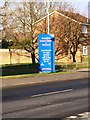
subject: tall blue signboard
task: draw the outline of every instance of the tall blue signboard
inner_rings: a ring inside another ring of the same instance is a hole
[[[52,72],[56,71],[55,70],[55,59],[54,44],[54,38],[55,40],[54,36],[52,36],[49,34],[39,34],[38,37],[38,48],[39,62],[39,71],[43,73]]]

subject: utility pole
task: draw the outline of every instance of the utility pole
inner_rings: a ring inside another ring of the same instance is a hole
[[[50,31],[50,26],[49,15],[49,0],[48,0],[47,5],[47,9],[48,21],[48,35]]]
[[[0,48],[2,48],[2,43],[1,45],[3,38],[3,15],[2,10],[3,12],[3,7],[0,7]]]
[[[88,18],[90,19],[90,0],[88,3]],[[90,24],[90,20],[89,21]]]
[[[3,24],[3,28],[4,38],[6,35],[7,23],[6,17],[7,15],[7,0],[4,0],[4,14],[2,24]]]
[[[26,0],[23,0],[23,4],[24,12],[24,23],[23,28],[24,32],[23,30],[24,34],[25,40],[26,38],[26,19],[25,21],[26,17],[26,7],[25,9],[26,5]]]

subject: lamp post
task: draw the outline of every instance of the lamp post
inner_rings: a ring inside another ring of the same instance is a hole
[[[0,48],[2,48],[2,43],[1,45],[3,38],[3,30],[2,23],[0,23]]]
[[[47,9],[48,21],[48,33],[49,35],[49,30],[50,32],[49,27],[49,0],[47,2]]]

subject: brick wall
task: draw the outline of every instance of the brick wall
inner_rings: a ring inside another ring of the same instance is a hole
[[[8,64],[23,63],[31,63],[31,54],[24,50],[20,50],[19,48],[19,50],[15,49],[10,49],[12,50],[6,49],[0,49],[0,65],[4,64]],[[71,63],[72,61],[72,57],[70,60],[70,56],[67,55],[67,56],[61,58],[57,60],[54,61],[56,62],[67,63]],[[81,58],[82,54],[81,51],[78,50],[77,54],[76,55],[76,60],[77,62],[81,62]],[[90,56],[90,52],[89,54],[90,51],[88,49],[88,53]],[[90,46],[87,48],[90,49]],[[37,55],[37,52],[36,53]]]
[[[0,65],[4,64],[8,64],[21,63],[31,63],[31,54],[24,50],[20,50],[10,49],[12,50],[6,49],[0,49]]]

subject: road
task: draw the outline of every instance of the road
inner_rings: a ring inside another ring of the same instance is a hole
[[[2,91],[3,99],[2,110],[3,114],[3,118],[63,118],[67,117],[71,115],[75,115],[79,113],[86,112],[88,111],[88,86],[89,84],[87,79],[81,79],[79,80],[75,80],[65,81],[59,82],[61,81],[50,83],[46,83],[38,85],[30,85],[15,87],[13,89],[13,87],[5,89],[5,87]]]

